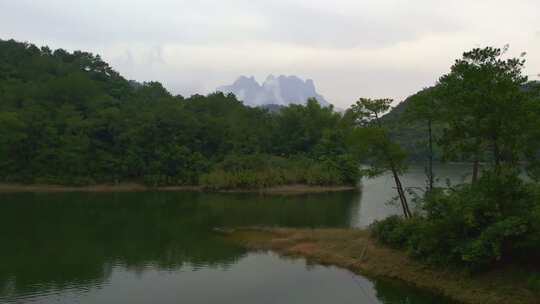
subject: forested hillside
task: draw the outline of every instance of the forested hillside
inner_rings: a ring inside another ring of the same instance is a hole
[[[410,96],[398,104],[382,118],[384,125],[388,128],[392,138],[407,154],[409,159],[413,161],[421,161],[426,159],[429,153],[427,139],[427,125],[411,114],[418,100],[425,97],[421,95],[429,90],[433,91],[438,88],[435,86],[418,92]],[[470,159],[456,156],[452,157],[445,157],[439,143],[435,141],[434,146],[434,158],[439,161],[470,161]],[[523,90],[532,93],[537,96],[540,96],[540,81],[530,81],[523,86]],[[433,127],[434,137],[440,137],[445,127],[441,119],[434,121]],[[444,97],[432,96],[436,99],[444,99]],[[485,157],[489,158],[489,154]]]
[[[158,82],[140,83],[126,80],[97,55],[78,51],[71,53],[60,49],[54,51],[46,47],[39,48],[31,44],[0,40],[0,179],[7,182],[70,184],[75,185],[129,181],[144,182],[151,185],[202,185],[212,188],[260,187],[283,184],[300,183],[316,185],[354,184],[358,176],[357,159],[345,144],[352,128],[353,120],[333,112],[332,107],[322,107],[313,99],[306,106],[294,105],[282,108],[278,113],[245,106],[232,95],[218,93],[205,96],[196,95],[188,98],[172,95]]]

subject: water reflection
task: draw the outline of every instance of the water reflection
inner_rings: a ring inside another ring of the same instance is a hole
[[[264,196],[248,194],[157,193],[101,193],[35,194],[0,194],[0,303],[7,303],[219,303],[413,303],[417,304],[440,303],[444,301],[425,293],[394,282],[367,279],[337,268],[309,265],[303,260],[284,259],[273,254],[249,252],[224,240],[211,231],[213,227],[255,226],[322,227],[351,227],[366,219],[362,212],[377,202],[366,200],[376,194],[370,194],[368,185],[364,184],[365,191],[362,196],[355,193],[339,193],[293,196]]]
[[[131,193],[99,194],[70,193],[66,194],[2,194],[0,209],[0,237],[2,244],[0,270],[0,299],[58,290],[69,292],[83,286],[97,287],[106,283],[114,269],[124,269],[131,273],[140,274],[149,269],[173,271],[213,268],[227,269],[246,255],[246,251],[225,241],[211,231],[212,227],[267,225],[314,227],[349,227],[351,209],[357,200],[354,193],[343,193],[287,197],[283,196],[229,195],[190,193]]]

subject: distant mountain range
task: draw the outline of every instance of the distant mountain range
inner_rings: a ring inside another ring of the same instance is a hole
[[[274,105],[283,106],[291,104],[305,104],[309,98],[316,98],[322,106],[326,106],[330,105],[323,96],[317,93],[313,80],[309,79],[303,80],[296,76],[283,76],[283,75],[276,77],[270,74],[261,85],[252,77],[241,76],[232,85],[222,86],[216,90],[225,93],[234,93],[238,99],[243,101],[245,105],[254,106]]]

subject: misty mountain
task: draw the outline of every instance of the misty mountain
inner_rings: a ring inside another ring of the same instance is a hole
[[[241,76],[231,85],[220,87],[216,90],[225,93],[234,93],[238,99],[243,101],[247,105],[251,106],[274,105],[305,104],[309,98],[316,98],[322,106],[326,106],[330,105],[323,96],[317,93],[313,80],[309,79],[303,80],[296,76],[283,76],[275,77],[270,74],[262,84],[259,84],[254,77],[249,77]]]

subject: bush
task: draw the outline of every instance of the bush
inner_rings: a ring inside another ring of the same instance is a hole
[[[385,244],[393,247],[400,248],[404,247],[409,237],[408,233],[406,231],[405,219],[398,216],[391,216],[381,221],[377,221],[371,225],[371,229],[372,235],[380,241]]]
[[[540,274],[536,273],[536,274],[531,275],[528,280],[528,288],[532,291],[540,295]]]
[[[216,190],[239,189],[257,189],[283,185],[299,184],[303,184],[315,186],[322,186],[352,184],[352,169],[345,170],[341,170],[344,166],[340,167],[335,161],[328,160],[322,161],[318,161],[304,157],[299,157],[285,158],[261,154],[262,155],[252,155],[242,156],[236,155],[228,157],[220,163],[215,166],[208,174],[203,174],[199,180],[200,185],[208,189]],[[353,183],[359,177],[357,173]]]
[[[486,269],[498,262],[517,258],[531,260],[531,253],[540,253],[540,204],[537,185],[526,183],[513,173],[505,172],[498,174],[487,172],[473,185],[464,185],[452,190],[444,190],[438,189],[425,198],[420,213],[417,217],[407,220],[397,217],[391,217],[383,221],[374,223],[371,228],[373,235],[383,243],[396,247],[404,248],[413,256],[431,263],[461,266],[473,271]]]

